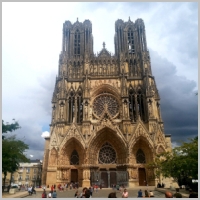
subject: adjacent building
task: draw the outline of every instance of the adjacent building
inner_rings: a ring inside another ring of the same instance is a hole
[[[6,185],[12,184],[22,185],[26,186],[30,185],[41,186],[42,172],[42,161],[40,160],[30,160],[30,163],[20,163],[20,166],[18,170],[12,174],[8,173],[6,177]]]

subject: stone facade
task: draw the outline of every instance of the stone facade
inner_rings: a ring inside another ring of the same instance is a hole
[[[87,19],[82,23],[77,20],[74,24],[67,20],[63,25],[63,35],[62,50],[59,59],[59,67],[52,99],[52,120],[50,126],[50,136],[46,138],[43,165],[43,184],[49,185],[70,182],[78,182],[80,186],[89,186],[92,184],[100,184],[104,187],[109,187],[113,184],[123,184],[131,187],[148,184],[152,186],[157,184],[153,169],[147,168],[147,163],[153,160],[156,154],[171,149],[171,136],[164,134],[164,128],[160,108],[160,99],[154,76],[152,74],[150,56],[147,47],[144,23],[142,19],[137,19],[134,23],[130,19],[126,22],[118,19],[115,23],[115,34],[114,38],[115,48],[115,54],[111,54],[106,48],[104,43],[101,51],[95,55],[93,51],[92,23]]]
[[[6,177],[5,185],[14,184],[22,185],[26,186],[33,185],[37,186],[41,186],[42,174],[42,161],[40,160],[30,160],[30,163],[19,163],[19,169],[15,172],[11,174],[12,173],[8,173]],[[2,180],[4,176],[5,175],[2,175]]]

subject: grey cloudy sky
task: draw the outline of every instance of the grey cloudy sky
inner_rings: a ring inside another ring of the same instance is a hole
[[[174,146],[198,134],[198,96],[194,95],[198,88],[198,3],[192,2],[124,2],[93,2],[85,3],[76,2],[72,3],[38,2],[31,3],[23,2],[2,2],[2,119],[6,122],[11,122],[14,117],[20,124],[22,128],[15,133],[20,137],[23,138],[30,148],[27,152],[27,156],[32,155],[34,159],[42,159],[44,147],[44,140],[41,136],[43,132],[49,131],[49,126],[51,119],[51,100],[58,68],[58,62],[62,44],[62,25],[67,19],[73,23],[78,19],[82,23],[85,19],[89,19],[92,23],[94,42],[94,52],[96,53],[102,49],[102,43],[105,42],[107,50],[114,53],[114,26],[117,19],[128,21],[129,16],[133,22],[138,18],[142,18],[145,22],[147,43],[150,53],[152,68],[161,97],[161,110],[165,128],[165,134],[172,134],[172,142]]]

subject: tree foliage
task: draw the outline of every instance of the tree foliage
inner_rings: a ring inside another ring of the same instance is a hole
[[[20,140],[17,140],[15,136],[10,136],[12,137],[5,138],[2,142],[2,171],[5,172],[11,172],[11,173],[17,170],[19,166],[19,162],[29,162],[29,159],[24,155],[24,151],[29,148],[27,144]]]
[[[14,131],[20,128],[19,123],[18,125],[18,121],[17,123],[13,118],[14,122],[15,123],[8,124],[10,123],[4,124],[4,122],[2,119],[2,139],[6,138],[5,137],[4,133],[5,135],[5,133]]]
[[[173,148],[172,152],[164,152],[158,155],[157,156],[154,160],[154,161],[148,164],[148,167],[151,167],[155,169],[155,174],[158,178],[159,177],[161,173],[164,177],[172,177],[177,181],[183,178],[189,178],[198,179],[198,137],[193,138],[195,139],[190,139],[190,142],[186,143],[185,141],[181,146]]]
[[[7,173],[8,172],[12,173],[16,171],[18,169],[20,161],[21,162],[30,162],[30,161],[24,154],[25,150],[30,148],[28,146],[27,144],[26,144],[22,141],[16,138],[16,136],[8,136],[2,135],[2,171],[4,174],[4,183],[5,185],[5,180]],[[17,121],[11,124],[4,124],[4,122],[2,119],[2,133],[12,132],[13,131],[20,128],[20,127]]]

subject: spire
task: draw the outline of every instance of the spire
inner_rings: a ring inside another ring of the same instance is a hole
[[[132,21],[130,19],[130,15],[129,17],[129,21]]]
[[[105,50],[105,42],[103,42],[103,47]]]

